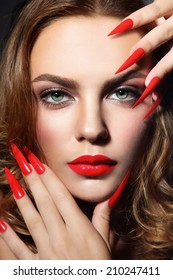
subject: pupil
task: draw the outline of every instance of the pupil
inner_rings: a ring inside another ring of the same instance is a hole
[[[64,95],[64,94],[56,92],[55,92],[51,94],[52,99],[55,101],[61,101],[63,99]]]
[[[118,98],[123,99],[127,98],[128,94],[127,92],[123,90],[119,90],[117,94]]]

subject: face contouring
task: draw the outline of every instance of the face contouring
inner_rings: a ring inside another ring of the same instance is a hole
[[[151,96],[147,97],[141,104],[134,109],[132,107],[144,89],[144,81],[149,69],[149,61],[136,65],[117,75],[113,74],[129,55],[131,47],[141,38],[142,34],[138,31],[134,31],[122,36],[106,37],[120,20],[112,17],[81,17],[69,17],[58,20],[43,30],[36,41],[31,54],[31,74],[33,91],[37,98],[38,102],[37,137],[46,157],[48,164],[74,196],[81,199],[91,201],[101,201],[110,197],[121,181],[123,176],[134,162],[145,144],[145,138],[149,125],[148,121],[143,122],[143,117],[148,111],[152,103]],[[98,156],[91,159],[87,156]]]

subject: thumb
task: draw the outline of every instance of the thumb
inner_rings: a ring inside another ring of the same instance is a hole
[[[108,205],[108,200],[105,201],[97,204],[97,205],[94,210],[92,219],[92,223],[95,228],[99,233],[108,245],[109,245],[110,229],[110,218],[111,210],[109,206]]]

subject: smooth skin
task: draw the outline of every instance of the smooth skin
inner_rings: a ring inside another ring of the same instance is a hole
[[[108,200],[115,191],[123,177],[138,155],[145,142],[145,138],[150,124],[149,120],[143,122],[143,117],[152,105],[151,94],[136,109],[132,109],[132,105],[136,102],[143,90],[145,78],[151,66],[149,58],[143,63],[134,66],[123,74],[114,75],[115,63],[119,64],[124,60],[130,49],[143,35],[139,30],[132,32],[118,39],[112,40],[107,37],[108,31],[121,21],[119,19],[107,17],[70,17],[55,22],[43,30],[36,42],[31,54],[31,74],[34,93],[38,99],[37,135],[48,162],[49,167],[45,165],[46,170],[42,175],[38,175],[32,166],[32,172],[24,178],[33,195],[39,211],[37,211],[26,194],[20,199],[16,200],[17,205],[35,242],[38,252],[34,255],[7,224],[7,229],[1,236],[0,246],[4,248],[0,253],[0,259],[111,259],[112,245],[111,241],[110,216],[111,211],[108,206]],[[117,166],[114,171],[103,177],[94,178],[87,178],[71,171],[68,166],[68,162],[83,154],[103,154],[111,157],[117,161]],[[96,203],[92,218],[88,219],[88,213],[83,213],[73,197]],[[74,82],[65,86],[61,84],[45,80],[45,73],[67,79]],[[50,94],[45,97],[45,92],[54,89],[62,89],[66,93],[58,97]],[[129,88],[122,92],[117,90],[123,86]],[[112,85],[112,79],[118,78],[117,82]],[[59,100],[64,99],[63,105],[59,106]],[[111,84],[108,90],[108,80]],[[107,83],[107,89],[102,90]]]
[[[48,164],[75,197],[86,201],[97,202],[105,200],[111,196],[132,164],[142,146],[146,144],[144,140],[149,121],[144,122],[143,118],[150,108],[152,103],[151,96],[143,102],[139,108],[133,110],[132,106],[142,93],[144,86],[144,80],[150,68],[150,59],[148,58],[139,66],[135,65],[123,74],[114,75],[115,64],[119,65],[124,59],[132,46],[143,36],[142,32],[136,31],[116,39],[108,38],[107,34],[110,27],[114,26],[119,20],[113,18],[99,17],[87,18],[83,17],[63,19],[56,22],[44,30],[34,45],[31,56],[31,75],[33,90],[38,100],[38,110],[37,133],[39,142],[45,154]],[[117,162],[116,168],[106,176],[90,178],[76,174],[68,167],[68,163],[83,155],[96,155],[98,154],[105,155]],[[61,90],[65,94],[56,99],[52,90]]]

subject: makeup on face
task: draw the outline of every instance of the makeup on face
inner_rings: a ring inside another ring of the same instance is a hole
[[[75,100],[75,95],[79,90],[80,86],[77,81],[56,75],[46,74],[46,73],[37,77],[32,81],[33,89],[37,99],[45,105],[49,105],[49,109],[54,108],[59,106],[60,108],[65,107],[66,104],[72,104]],[[144,81],[146,74],[140,71],[135,68],[117,76],[107,81],[101,86],[100,91],[100,95],[102,98],[106,97],[111,99],[115,101],[123,106],[133,106],[135,102],[139,99],[142,92],[144,88]],[[114,97],[112,98],[112,94]]]
[[[115,69],[128,57],[130,48],[141,38],[140,31],[135,31],[114,39],[107,36],[108,32],[121,20],[107,17],[78,17],[74,18],[67,18],[53,23],[41,32],[33,48],[31,55],[31,74],[33,93],[36,97],[38,107],[37,120],[37,133],[38,141],[45,155],[48,164],[73,195],[77,198],[93,202],[100,201],[111,196],[119,185],[134,160],[138,156],[141,146],[145,144],[144,138],[148,127],[148,122],[143,122],[143,117],[151,106],[152,100],[149,95],[137,108],[132,109],[144,90],[145,86],[144,81],[149,69],[149,63],[143,60],[122,72],[115,75]]]
[[[96,177],[108,174],[109,173],[115,168],[117,163],[115,161],[108,157],[103,155],[95,155],[93,156],[89,155],[85,155],[81,156],[68,163],[69,168],[71,168],[75,173],[88,177]]]

